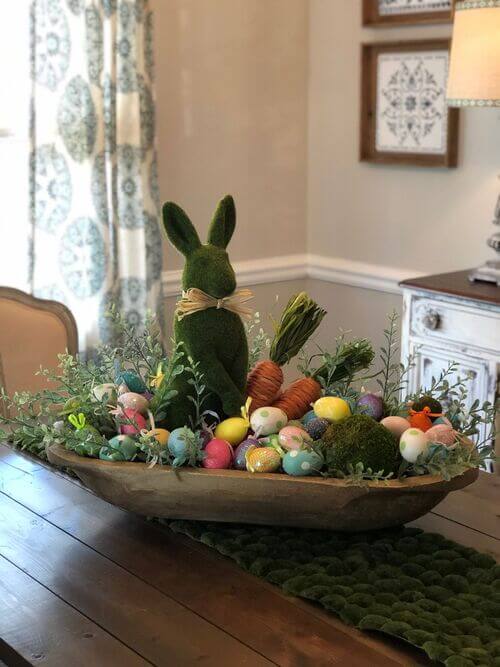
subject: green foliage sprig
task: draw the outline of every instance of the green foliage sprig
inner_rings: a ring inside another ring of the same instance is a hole
[[[264,357],[266,350],[269,350],[271,346],[271,339],[262,326],[261,325],[260,312],[255,312],[251,320],[245,323],[245,328],[247,337],[249,344],[249,348],[248,369],[249,371]]]

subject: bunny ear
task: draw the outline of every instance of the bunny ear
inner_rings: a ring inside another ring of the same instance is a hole
[[[211,223],[208,234],[208,243],[224,248],[226,248],[230,241],[234,231],[236,222],[236,214],[234,201],[231,195],[226,195],[219,203]]]
[[[162,208],[164,226],[168,237],[173,246],[179,250],[184,256],[188,255],[201,245],[199,237],[192,223],[184,211],[176,204],[172,202],[166,202]]]

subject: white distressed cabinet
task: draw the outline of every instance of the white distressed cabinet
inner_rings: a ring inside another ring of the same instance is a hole
[[[467,270],[404,281],[401,285],[403,292],[402,359],[404,364],[411,355],[415,364],[409,374],[409,393],[414,392],[420,387],[429,386],[432,376],[436,377],[452,361],[458,363],[457,375],[470,377],[469,403],[476,399],[494,402],[499,390],[500,362],[500,288],[486,283],[469,283]],[[486,435],[484,429],[479,437],[482,441]]]

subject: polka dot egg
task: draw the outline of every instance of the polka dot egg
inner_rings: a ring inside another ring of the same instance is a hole
[[[279,432],[287,424],[288,420],[287,415],[281,409],[274,407],[262,407],[254,411],[251,416],[250,421],[251,427],[255,434],[259,436],[264,436]]]
[[[306,442],[310,442],[312,439],[310,435],[303,429],[296,426],[286,426],[280,430],[278,438],[279,439],[279,443],[285,450],[294,450],[301,449]]]
[[[283,458],[283,462],[282,463],[284,471],[289,475],[294,476],[305,476],[319,474],[320,471],[323,465],[323,458],[319,454],[312,450],[303,449],[301,450],[292,450],[287,452]]]
[[[410,463],[415,463],[419,455],[427,451],[429,444],[429,440],[424,432],[417,428],[408,428],[402,435],[400,439],[400,444],[399,446],[401,455],[403,459]]]

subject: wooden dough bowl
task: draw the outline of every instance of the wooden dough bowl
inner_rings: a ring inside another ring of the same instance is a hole
[[[198,468],[175,468],[157,465],[151,468],[147,464],[131,462],[108,462],[80,456],[57,444],[47,445],[48,460],[53,464],[71,469],[96,495],[113,504],[135,513],[152,517],[291,526],[346,531],[360,531],[395,526],[412,521],[425,514],[442,501],[449,492],[466,487],[477,479],[479,471],[473,468],[447,482],[440,476],[423,476],[385,482],[368,482],[362,486],[353,485],[339,479],[327,479],[320,477],[292,477],[285,474],[256,474],[231,470],[209,470]]]

